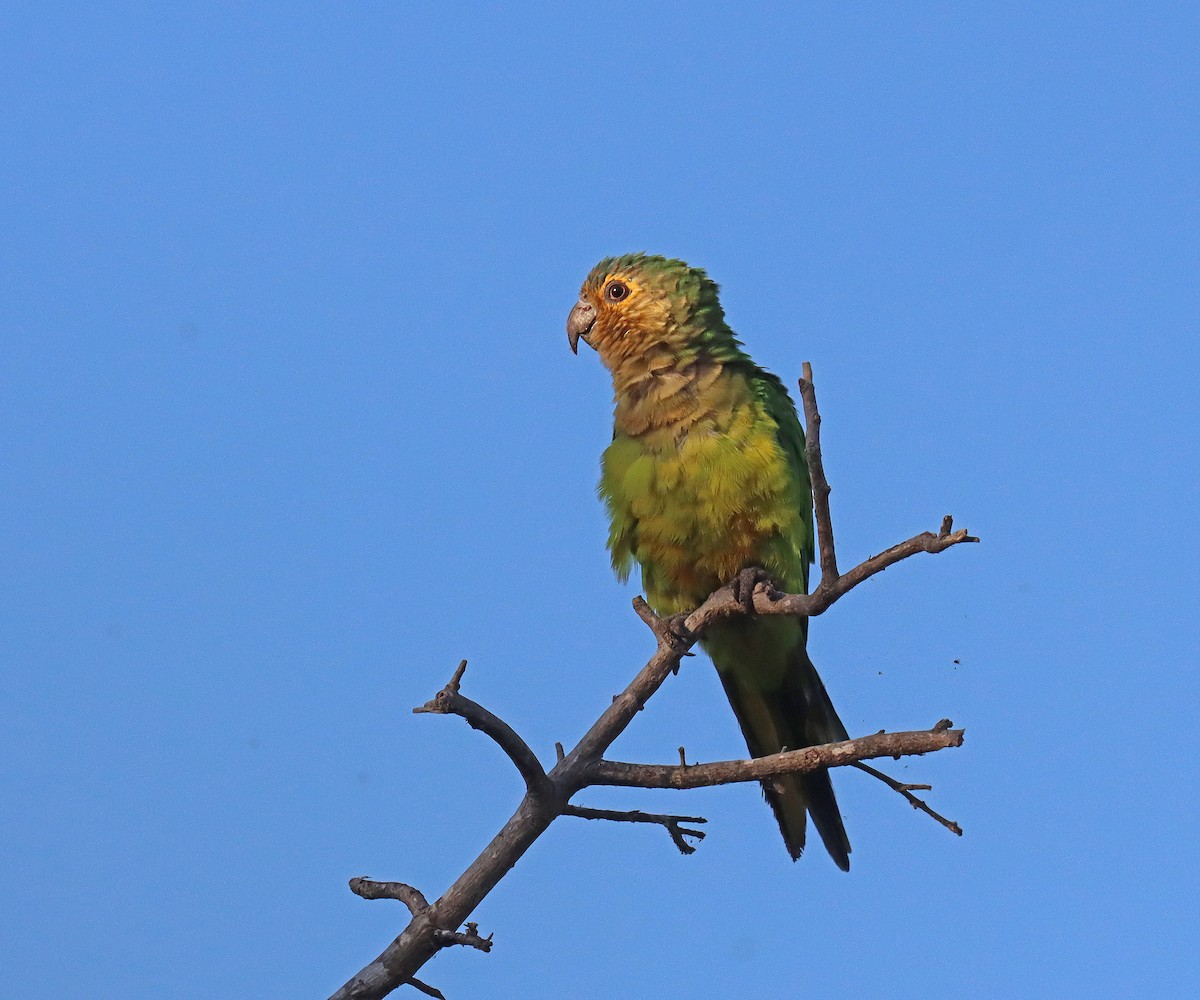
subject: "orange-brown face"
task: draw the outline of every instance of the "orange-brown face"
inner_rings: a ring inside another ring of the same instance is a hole
[[[661,339],[667,328],[670,317],[670,308],[661,290],[643,279],[635,269],[618,267],[614,269],[598,268],[591,274],[581,290],[580,299],[572,309],[567,322],[568,339],[573,352],[577,352],[580,339],[597,350],[606,366],[612,369],[653,342]]]

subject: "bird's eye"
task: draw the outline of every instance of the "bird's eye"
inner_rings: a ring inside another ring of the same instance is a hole
[[[619,281],[613,281],[608,284],[605,291],[606,298],[612,302],[619,302],[628,296],[629,292],[628,286]]]

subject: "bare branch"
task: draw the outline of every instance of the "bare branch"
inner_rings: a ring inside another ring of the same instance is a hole
[[[922,552],[936,554],[961,543],[978,543],[981,539],[971,535],[964,529],[952,531],[952,517],[946,514],[938,534],[924,532],[889,548],[878,554],[867,559],[845,574],[840,576],[827,589],[823,580],[811,597],[812,605],[808,615],[817,615],[828,609],[834,602],[870,577],[911,556]],[[803,609],[788,609],[784,613],[804,613]],[[764,613],[756,598],[755,606],[757,613]],[[789,595],[780,603],[789,604]],[[766,613],[779,613],[774,608]]]
[[[931,791],[933,786],[926,784],[914,784],[900,782],[885,773],[859,761],[851,765],[878,779],[903,796],[914,808],[927,814],[960,838],[964,834],[958,823],[942,816],[930,807],[922,800],[911,793],[917,790]]]
[[[701,817],[645,813],[639,810],[622,811],[567,805],[561,815],[592,820],[604,820],[620,822],[655,824],[664,826],[680,852],[686,855],[694,853],[696,848],[685,839],[688,835],[702,841],[706,835],[703,831],[683,827],[681,823],[705,824],[707,820]]]
[[[592,762],[585,772],[585,784],[590,785],[610,785],[631,787],[683,789],[761,780],[785,774],[803,774],[825,768],[844,766],[866,759],[920,755],[963,744],[964,730],[934,729],[927,731],[880,733],[845,741],[783,752],[757,758],[698,764],[678,765],[637,764],[600,759]]]
[[[390,899],[402,901],[414,916],[428,909],[429,904],[425,896],[416,888],[400,882],[380,882],[361,877],[357,877],[349,879],[349,888],[357,895],[365,899]]]
[[[758,615],[783,615],[797,617],[817,617],[847,593],[866,580],[899,562],[919,553],[939,553],[962,543],[977,543],[979,539],[968,534],[965,529],[947,531],[951,518],[947,515],[938,534],[924,532],[874,555],[831,582],[823,578],[817,588],[810,594],[789,594],[773,593],[763,585],[756,587],[753,597],[754,612]],[[697,635],[702,634],[713,622],[746,613],[744,607],[735,597],[731,586],[725,586],[716,591],[698,608],[686,617],[685,628]]]
[[[704,833],[683,823],[703,824],[702,818],[595,809],[568,804],[571,796],[588,785],[617,785],[653,788],[685,788],[761,780],[788,773],[807,773],[821,768],[855,765],[883,780],[915,805],[957,833],[962,832],[910,793],[924,786],[903,785],[860,762],[874,758],[926,753],[962,744],[963,731],[951,729],[947,719],[925,732],[885,733],[746,760],[689,765],[681,747],[679,765],[632,764],[605,760],[603,755],[681,662],[709,626],[720,620],[746,614],[815,617],[856,586],[898,562],[920,552],[938,553],[962,543],[979,541],[944,518],[938,533],[923,532],[866,560],[843,575],[838,572],[820,441],[820,422],[809,364],[800,383],[807,425],[806,445],[814,495],[814,510],[822,576],[812,594],[778,594],[765,584],[754,586],[745,604],[729,585],[718,589],[690,614],[661,618],[639,597],[633,608],[655,635],[656,652],[568,754],[556,743],[556,764],[548,774],[524,740],[503,721],[459,692],[466,663],[464,659],[445,688],[416,712],[458,715],[491,738],[510,758],[526,782],[526,793],[514,814],[481,853],[433,905],[420,892],[402,883],[382,883],[362,878],[351,880],[351,889],[365,898],[397,898],[408,906],[413,916],[404,931],[375,959],[332,995],[331,1000],[379,1000],[405,983],[430,996],[441,997],[441,992],[415,978],[415,973],[442,948],[460,944],[488,952],[492,939],[480,937],[475,923],[455,931],[559,815],[664,826],[682,853],[696,850],[686,838],[703,839]]]
[[[464,659],[460,663],[451,680],[433,699],[414,709],[413,713],[450,714],[461,716],[474,729],[481,731],[492,739],[510,758],[524,779],[529,793],[543,795],[549,791],[546,773],[536,755],[520,736],[505,722],[477,703],[460,694],[460,683],[468,662]]]
[[[415,988],[421,993],[439,1000],[446,1000],[444,994],[439,990],[414,977],[410,977],[406,982]]]

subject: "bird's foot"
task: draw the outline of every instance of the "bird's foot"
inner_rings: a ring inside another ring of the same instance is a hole
[[[772,577],[762,567],[747,567],[739,572],[729,583],[735,601],[742,605],[747,614],[754,614],[754,594],[758,584],[763,584],[769,596],[776,596],[779,592]]]

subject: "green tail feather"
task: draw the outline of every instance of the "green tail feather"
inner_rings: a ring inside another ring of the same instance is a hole
[[[784,619],[756,619],[731,623],[712,629],[705,645],[716,666],[752,757],[848,739],[847,733],[806,650],[804,630],[796,621]],[[806,841],[806,818],[809,814],[828,852],[840,869],[848,871],[851,847],[844,828],[828,770],[805,775],[785,776],[763,783],[763,791],[777,818],[786,846],[793,859],[801,857]]]

